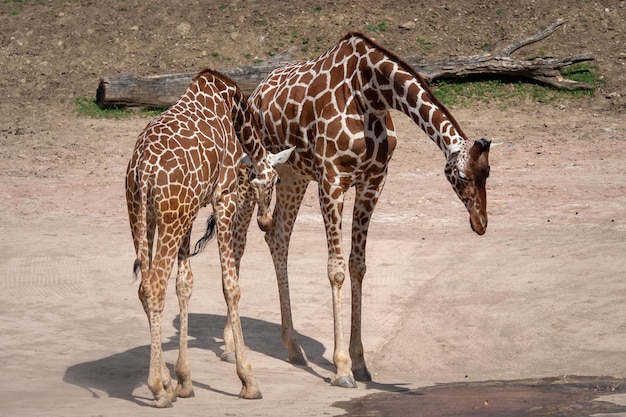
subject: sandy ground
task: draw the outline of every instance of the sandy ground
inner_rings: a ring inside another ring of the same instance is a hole
[[[215,243],[193,262],[196,284],[191,306],[190,354],[196,397],[177,401],[172,412],[150,408],[151,395],[146,386],[149,332],[131,274],[134,256],[125,209],[123,173],[136,137],[148,120],[92,120],[73,116],[56,119],[47,114],[4,116],[0,129],[1,175],[0,276],[0,416],[146,416],[150,415],[223,416],[304,416],[343,415],[345,411],[334,403],[379,393],[457,382],[473,382],[576,375],[626,377],[626,119],[584,109],[575,102],[563,109],[535,104],[500,109],[469,108],[453,112],[471,138],[489,137],[502,144],[491,151],[492,175],[488,183],[490,223],[486,236],[473,235],[464,209],[443,177],[444,162],[437,148],[403,116],[396,116],[400,139],[386,187],[371,226],[364,304],[364,343],[373,381],[351,391],[328,386],[332,375],[332,322],[323,227],[312,186],[306,198],[292,240],[290,267],[294,319],[311,366],[298,368],[285,362],[286,350],[281,346],[277,289],[269,254],[258,229],[252,228],[241,272],[243,326],[253,368],[265,399],[258,401],[238,400],[239,384],[233,365],[219,361],[225,306],[222,298]],[[168,364],[175,363],[177,346],[177,306],[173,285],[169,285],[164,344]]]

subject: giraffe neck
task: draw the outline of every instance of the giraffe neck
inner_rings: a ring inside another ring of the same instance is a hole
[[[356,72],[361,75],[361,92],[367,106],[376,110],[385,111],[392,109],[400,111],[410,117],[430,138],[441,150],[447,159],[453,154],[466,149],[466,137],[453,117],[445,107],[434,95],[423,78],[408,65],[390,52],[359,37],[354,37],[353,42],[354,53],[360,56],[360,71]]]
[[[212,92],[213,88],[208,85],[215,84],[220,92],[220,101],[230,103],[231,118],[237,138],[242,146],[243,150],[250,158],[256,172],[259,173],[260,164],[266,164],[268,159],[268,153],[262,145],[257,122],[254,118],[246,98],[235,82],[223,75],[211,69],[205,69],[195,76],[191,84],[187,93],[190,97],[189,100],[198,100],[205,106],[209,108],[213,107],[215,98],[210,94],[203,94],[206,92]],[[265,169],[268,167],[264,166],[261,168]]]
[[[255,169],[259,172],[257,168],[259,168],[258,164],[267,160],[268,155],[267,151],[262,145],[258,125],[249,106],[248,101],[239,90],[234,97],[233,117],[236,133],[243,148],[245,153],[249,156]]]

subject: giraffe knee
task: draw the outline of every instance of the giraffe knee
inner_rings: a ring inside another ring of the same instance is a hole
[[[354,261],[353,263],[351,260],[350,265],[350,276],[352,280],[357,280],[362,281],[365,275],[366,271],[366,264],[363,262],[358,262]]]
[[[329,268],[329,275],[328,275],[331,285],[335,286],[339,288],[342,286],[346,276],[344,268]]]

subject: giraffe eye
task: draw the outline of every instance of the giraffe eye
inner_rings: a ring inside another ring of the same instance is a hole
[[[467,181],[468,179],[468,178],[464,173],[463,171],[459,170],[458,173],[459,178],[464,181]]]

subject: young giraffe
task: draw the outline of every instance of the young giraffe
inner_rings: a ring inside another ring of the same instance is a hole
[[[138,294],[150,324],[151,346],[148,386],[154,397],[156,407],[170,407],[177,397],[194,396],[187,353],[188,304],[192,290],[193,280],[190,264],[190,236],[193,223],[200,209],[210,203],[217,221],[209,222],[206,238],[210,238],[216,226],[222,274],[223,290],[228,310],[228,323],[232,327],[237,364],[237,373],[243,384],[240,397],[253,399],[262,398],[246,356],[238,309],[240,294],[238,279],[238,263],[244,247],[234,240],[245,240],[245,230],[234,231],[238,205],[242,196],[238,194],[238,188],[247,194],[252,188],[259,204],[257,219],[260,227],[265,230],[272,224],[268,205],[277,176],[274,166],[289,157],[290,150],[271,155],[261,144],[258,126],[252,116],[246,98],[232,81],[216,72],[205,70],[197,75],[177,103],[150,123],[139,136],[127,169],[126,194],[130,225],[137,257],[135,275],[140,271],[141,279]],[[161,322],[167,283],[176,258],[178,262],[176,289],[180,310],[180,349],[175,369],[178,381],[177,388],[173,390],[170,373],[163,359],[161,341]],[[250,157],[256,177],[247,185],[242,160],[244,150]]]
[[[356,380],[372,380],[364,360],[361,336],[361,314],[362,282],[366,270],[365,255],[366,240],[369,223],[384,184],[389,162],[396,144],[396,136],[389,109],[398,110],[409,116],[438,146],[446,159],[445,174],[457,195],[468,209],[472,230],[481,235],[486,232],[487,221],[485,184],[489,173],[488,155],[490,146],[489,140],[469,141],[449,111],[436,99],[421,76],[400,58],[359,33],[349,33],[332,49],[315,60],[288,66],[274,71],[260,84],[249,99],[259,115],[264,144],[269,149],[281,149],[287,146],[295,146],[296,150],[289,163],[279,169],[282,181],[277,187],[277,200],[273,215],[274,223],[265,236],[274,261],[278,281],[282,320],[282,339],[289,352],[288,361],[305,365],[306,359],[297,341],[292,321],[289,293],[287,263],[289,241],[301,202],[309,181],[316,181],[328,244],[328,276],[332,290],[335,347],[333,358],[338,373],[331,384],[346,387],[356,387]],[[344,340],[342,317],[341,291],[346,269],[341,245],[344,196],[349,187],[356,187],[349,266],[352,295],[351,333],[349,351]]]

